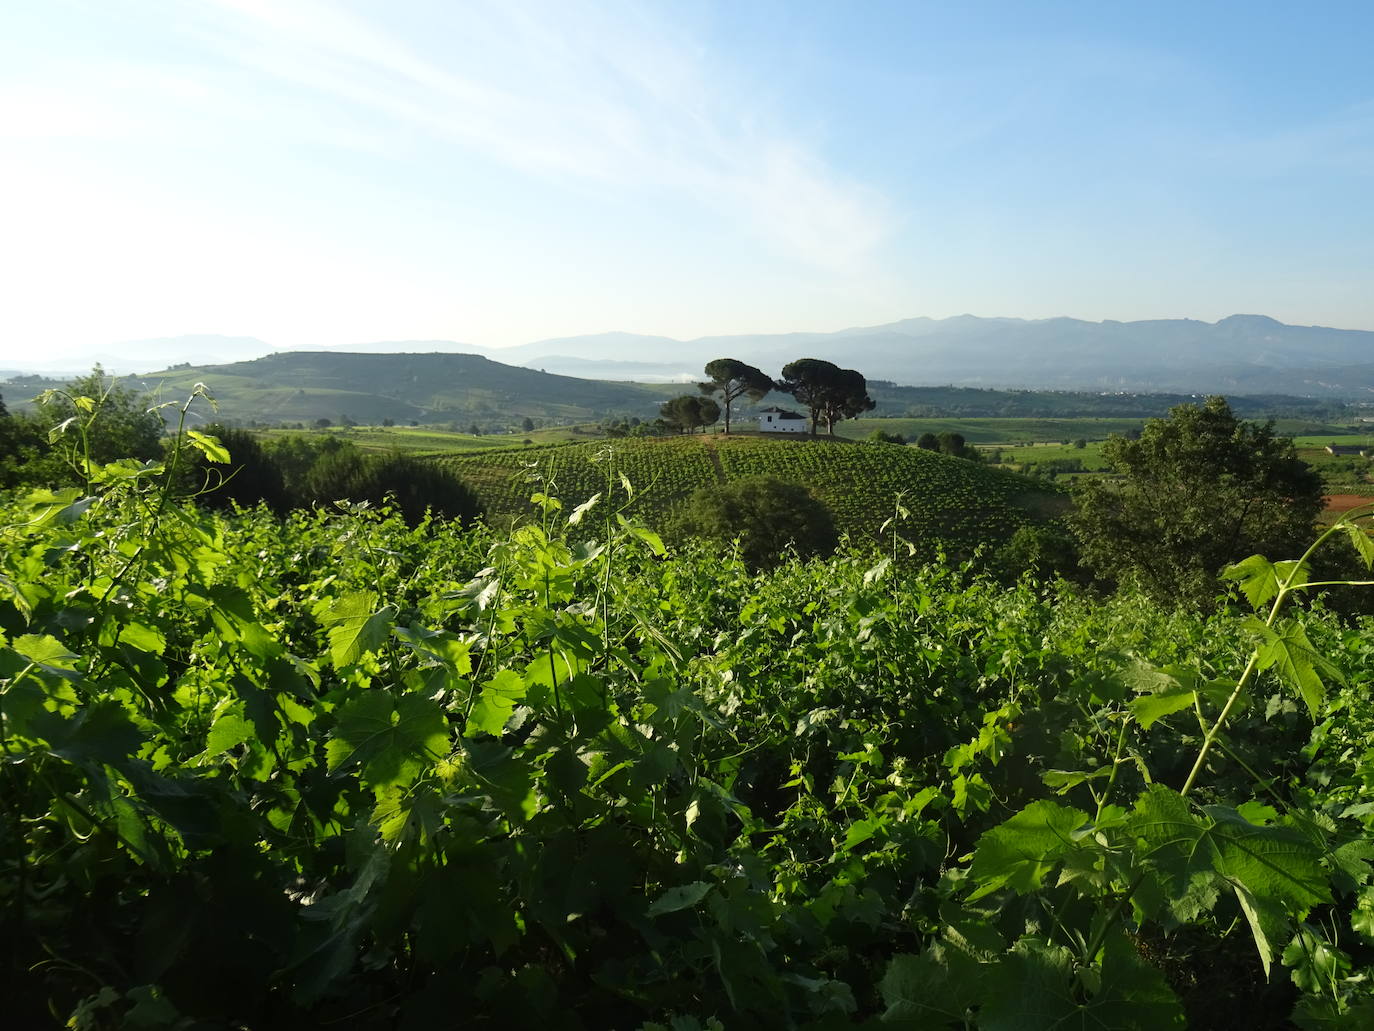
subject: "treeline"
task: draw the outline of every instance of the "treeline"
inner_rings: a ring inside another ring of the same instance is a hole
[[[1027,418],[1162,417],[1176,405],[1198,402],[1198,396],[1166,393],[1107,393],[1060,391],[1010,390],[947,386],[905,386],[886,381],[871,381],[869,387],[880,415],[890,417],[925,418],[965,417],[972,418],[1023,417]],[[1245,418],[1310,419],[1317,423],[1343,424],[1354,420],[1360,414],[1356,406],[1348,403],[1286,395],[1251,395],[1228,398],[1234,411]]]
[[[379,503],[389,499],[413,526],[427,513],[471,522],[481,511],[474,491],[442,466],[401,454],[364,453],[352,443],[332,436],[309,437],[294,434],[266,441],[247,431],[213,425],[204,430],[223,444],[229,455],[227,463],[212,462],[202,451],[179,472],[182,489],[210,507],[253,506],[262,503],[278,513],[341,501]]]
[[[176,406],[150,406],[148,396],[104,376],[99,368],[59,389],[45,392],[31,412],[10,413],[0,398],[0,487],[90,486],[93,470],[118,463],[130,473],[166,461],[179,492],[211,507],[266,505],[277,513],[347,500],[377,504],[390,499],[413,525],[429,511],[438,516],[471,522],[481,511],[475,494],[447,469],[400,454],[370,454],[337,437],[290,435],[266,441],[248,431],[211,423],[191,433],[199,448],[172,456],[167,453],[165,412]]]

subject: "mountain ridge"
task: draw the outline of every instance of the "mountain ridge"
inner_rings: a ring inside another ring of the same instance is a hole
[[[1374,395],[1374,331],[1285,324],[1264,314],[1237,313],[1214,322],[1185,318],[1088,321],[1065,316],[1037,319],[959,315],[941,319],[919,316],[877,325],[821,332],[718,334],[687,339],[618,331],[549,338],[501,348],[443,340],[394,340],[339,346],[284,349],[250,337],[194,336],[125,343],[129,350],[163,357],[162,368],[192,360],[195,365],[220,364],[256,347],[267,353],[467,354],[565,376],[627,382],[690,382],[701,377],[704,362],[720,357],[736,357],[776,374],[784,363],[799,357],[824,358],[892,383],[1036,389],[1283,393],[1366,399]],[[179,340],[198,351],[192,359],[172,354]],[[134,369],[122,369],[111,359],[105,363],[113,371],[153,371],[146,360]]]

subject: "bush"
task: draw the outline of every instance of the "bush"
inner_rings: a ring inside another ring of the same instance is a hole
[[[341,448],[333,452],[321,455],[306,476],[304,493],[310,503],[327,503],[339,500],[380,503],[390,496],[408,522],[413,525],[423,518],[427,510],[439,516],[471,522],[481,510],[475,495],[461,480],[439,466],[402,455],[366,455],[353,448]]]
[[[871,442],[878,443],[887,443],[899,445],[906,445],[906,439],[903,435],[894,433],[889,433],[880,429],[875,429],[869,435],[867,439]]]
[[[838,537],[830,511],[804,487],[767,476],[755,476],[721,485],[701,488],[695,492],[679,522],[681,532],[725,544],[738,539],[742,558],[749,567],[756,570],[775,566],[789,550],[803,558],[830,554],[836,548]]]
[[[289,499],[280,465],[264,448],[256,436],[247,431],[210,423],[201,431],[217,437],[229,452],[230,460],[227,464],[210,463],[200,452],[188,449],[182,460],[181,482],[185,491],[196,495],[200,502],[212,507],[227,508],[232,504],[249,507],[262,503],[279,512],[289,507]]]

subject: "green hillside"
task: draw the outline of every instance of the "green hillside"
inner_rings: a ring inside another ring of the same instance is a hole
[[[487,425],[519,424],[523,419],[593,421],[608,413],[653,418],[662,399],[681,392],[681,385],[646,385],[578,379],[502,364],[477,355],[442,353],[420,354],[357,354],[290,352],[232,364],[182,367],[134,378],[145,388],[170,398],[185,395],[200,381],[210,385],[219,403],[219,418],[236,421],[311,422],[324,417],[338,423],[346,417],[360,423],[474,421]]]
[[[1023,477],[955,458],[910,447],[862,442],[793,440],[758,437],[691,436],[574,443],[535,449],[493,451],[438,459],[477,490],[492,525],[504,525],[531,515],[530,494],[539,489],[560,498],[569,509],[626,475],[636,492],[629,510],[659,524],[700,485],[765,474],[808,485],[833,513],[839,531],[858,538],[877,536],[883,521],[893,514],[896,496],[903,491],[910,516],[900,527],[903,537],[929,544],[942,541],[961,549],[1007,538],[1019,525],[1056,515],[1063,506],[1062,496]]]

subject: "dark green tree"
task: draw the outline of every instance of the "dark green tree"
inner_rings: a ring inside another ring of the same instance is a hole
[[[428,510],[435,515],[470,522],[480,513],[480,507],[474,492],[453,474],[436,464],[398,454],[386,455],[365,454],[350,446],[322,454],[306,476],[305,493],[310,503],[327,504],[337,500],[366,501],[374,503],[392,500],[409,523],[416,524]]]
[[[75,425],[91,416],[84,436],[93,462],[106,463],[127,457],[147,461],[163,455],[164,419],[158,411],[150,410],[153,402],[146,393],[109,376],[98,364],[90,373],[72,380],[61,389],[45,393],[38,408],[38,417],[48,428],[65,427],[63,432],[75,432]]]
[[[916,442],[917,447],[925,450],[940,451],[940,443],[938,437],[933,433],[928,431],[921,434],[918,438]]]
[[[190,449],[183,455],[179,472],[184,492],[197,496],[198,502],[213,507],[228,507],[231,503],[246,507],[262,503],[279,512],[289,507],[289,497],[284,483],[282,467],[264,447],[255,435],[245,430],[216,424],[209,424],[201,428],[201,432],[215,436],[230,454],[229,463],[212,463],[198,450]]]
[[[774,387],[772,379],[755,367],[733,358],[720,358],[707,363],[704,370],[709,379],[699,384],[700,391],[708,395],[719,394],[723,403],[725,433],[729,435],[733,403],[742,396],[757,401],[766,396]]]
[[[721,410],[719,405],[711,398],[699,395],[683,395],[663,403],[660,407],[660,418],[667,424],[676,428],[679,433],[691,432],[700,427],[711,425],[719,419]]]
[[[875,403],[867,394],[865,378],[855,370],[843,369],[830,362],[820,359],[806,358],[794,361],[783,367],[780,378],[775,384],[776,389],[790,395],[809,410],[811,422],[811,434],[815,435],[820,421],[824,420],[829,434],[834,436],[834,425],[845,418],[852,418],[875,407]]]
[[[1103,577],[1135,580],[1151,595],[1161,600],[1206,605],[1218,589],[1217,574],[1228,564],[1258,552],[1274,559],[1296,557],[1310,540],[1314,521],[1324,506],[1319,476],[1296,456],[1291,439],[1274,436],[1273,425],[1238,420],[1223,397],[1212,396],[1201,405],[1186,404],[1171,408],[1169,418],[1148,420],[1137,441],[1115,436],[1103,446],[1102,455],[1118,479],[1077,484],[1071,525],[1080,542],[1084,561]]]
[[[869,435],[867,439],[871,442],[882,443],[888,443],[900,445],[905,445],[907,441],[905,437],[901,434],[887,432],[881,429],[874,429]]]
[[[685,534],[727,544],[738,539],[743,560],[752,569],[768,568],[779,563],[790,550],[802,558],[830,554],[837,544],[837,534],[830,511],[804,487],[767,476],[756,476],[698,489],[693,495],[679,521],[679,527]]]

